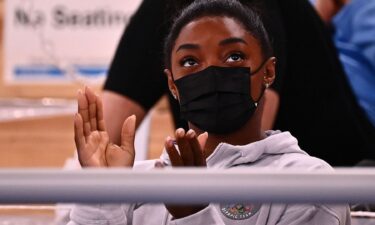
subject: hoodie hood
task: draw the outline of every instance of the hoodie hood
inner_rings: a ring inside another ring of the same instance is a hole
[[[299,153],[307,156],[307,153],[301,150],[298,144],[298,140],[289,133],[291,132],[271,131],[265,131],[266,138],[259,141],[255,142],[245,145],[233,145],[226,143],[220,143],[216,148],[212,154],[207,158],[207,167],[212,168],[229,168],[238,165],[250,163],[255,162],[264,158],[271,155],[280,155],[288,153]],[[164,163],[170,166],[170,161],[168,155],[164,149],[161,159]]]
[[[208,167],[213,168],[229,168],[237,165],[251,163],[258,161],[262,159],[271,155],[280,155],[288,153],[300,153],[306,155],[308,154],[302,151],[298,145],[298,140],[288,132],[272,131],[266,131],[266,138],[259,141],[255,142],[245,145],[233,145],[224,143],[219,144],[215,150],[207,159],[207,163]]]

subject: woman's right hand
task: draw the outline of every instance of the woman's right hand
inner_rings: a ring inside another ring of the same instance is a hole
[[[135,152],[134,146],[135,128],[136,118],[134,115],[127,118],[123,124],[121,136],[121,146],[119,146],[109,142],[108,134],[106,131],[103,116],[103,108],[101,98],[93,93],[90,89],[86,87],[84,93],[80,90],[77,97],[78,103],[78,112],[75,116],[74,121],[74,130],[75,142],[77,149],[79,160],[82,167],[132,167],[134,162]]]

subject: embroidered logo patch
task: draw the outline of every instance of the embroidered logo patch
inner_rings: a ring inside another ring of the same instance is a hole
[[[235,204],[221,204],[220,207],[222,213],[228,218],[234,220],[242,220],[250,218],[252,216],[260,210],[261,205],[255,204],[249,204],[237,203]]]

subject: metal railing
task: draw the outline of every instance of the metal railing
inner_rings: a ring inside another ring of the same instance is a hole
[[[337,169],[333,171],[308,171],[257,169],[241,169],[219,170],[190,168],[192,169],[156,169],[149,171],[136,171],[128,169],[86,169],[75,171],[47,169],[16,169],[0,170],[0,203],[57,203],[78,202],[82,203],[159,202],[182,203],[224,202],[269,202],[292,203],[351,203],[355,202],[368,203],[375,202],[375,169]]]

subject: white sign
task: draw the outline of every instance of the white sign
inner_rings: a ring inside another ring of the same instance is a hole
[[[67,83],[81,79],[92,82],[102,82],[104,79],[122,33],[131,16],[140,4],[141,0],[31,0],[6,0],[5,5],[5,11],[4,48],[5,52],[4,63],[5,68],[4,75],[5,83],[24,83],[28,84],[39,83]]]

